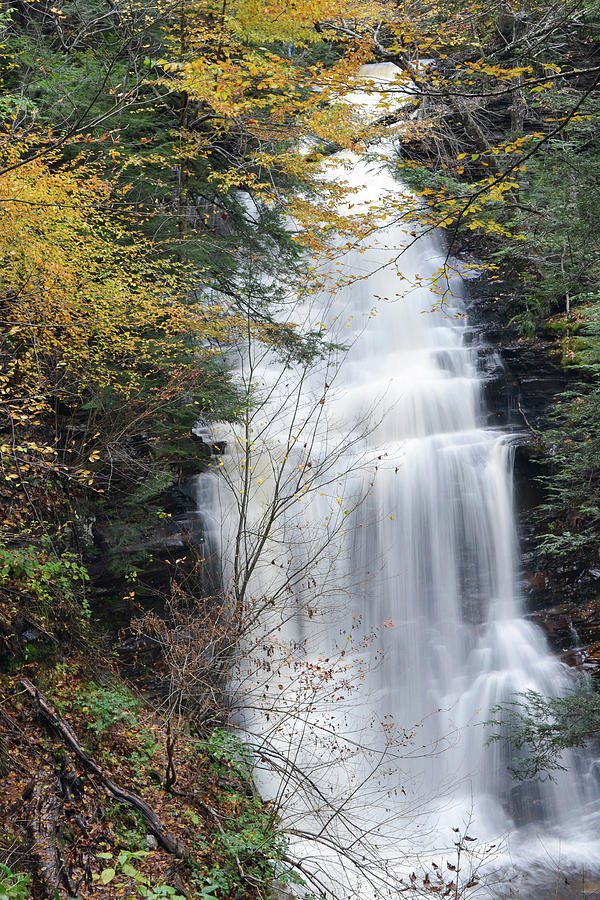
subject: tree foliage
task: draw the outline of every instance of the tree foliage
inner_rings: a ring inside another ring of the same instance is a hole
[[[571,693],[557,697],[546,697],[534,691],[530,691],[517,695],[514,700],[500,705],[493,711],[497,718],[486,724],[495,727],[502,726],[501,733],[492,735],[491,741],[507,741],[516,753],[508,769],[518,781],[553,778],[552,773],[564,769],[562,755],[565,750],[582,747],[600,737],[600,695],[588,685],[582,684]]]
[[[301,339],[293,324],[278,325],[271,310],[282,301],[282,278],[293,284],[301,279],[301,250],[330,227],[336,195],[317,180],[318,156],[309,162],[300,141],[316,127],[321,142],[329,138],[317,120],[352,78],[362,54],[353,42],[336,49],[326,65],[316,59],[321,40],[313,25],[315,18],[339,13],[338,4],[317,3],[302,11],[275,4],[220,4],[190,0],[177,4],[110,5],[100,12],[94,4],[72,3],[61,9],[39,0],[6,6],[1,22],[4,38],[1,75],[6,89],[0,145],[0,200],[2,212],[2,445],[5,553],[29,533],[28,543],[48,565],[81,549],[80,512],[93,516],[135,504],[141,481],[161,482],[161,471],[172,472],[193,452],[189,433],[200,415],[229,419],[242,401],[226,370],[223,353],[249,335],[288,354],[314,353],[317,346],[310,334]],[[17,563],[4,570],[6,596],[20,586]],[[323,194],[323,207],[301,201],[299,191]],[[283,222],[292,211],[299,224],[299,242]],[[28,615],[46,629],[50,620],[31,609]]]

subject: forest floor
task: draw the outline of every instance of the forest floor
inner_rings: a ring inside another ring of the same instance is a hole
[[[211,756],[204,744],[183,728],[177,740],[175,759],[177,782],[170,792],[165,791],[165,727],[157,711],[107,676],[97,683],[90,678],[89,662],[75,658],[46,670],[32,663],[16,676],[0,675],[0,810],[2,859],[12,872],[29,875],[28,892],[8,897],[69,898],[108,900],[119,897],[157,897],[200,896],[211,896],[205,888],[220,876],[219,835],[226,836],[228,826],[248,804],[249,786],[235,773],[235,764],[223,755]],[[127,802],[116,799],[107,785],[113,785],[145,802],[158,821],[167,839],[158,841],[147,816]],[[65,733],[79,743],[83,757],[64,738]],[[171,853],[162,845],[172,839],[179,849]],[[49,708],[55,712],[55,725],[44,711]],[[28,685],[35,685],[41,694],[32,696]]]

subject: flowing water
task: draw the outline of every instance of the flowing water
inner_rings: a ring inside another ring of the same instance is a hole
[[[465,316],[460,276],[451,279],[442,298],[431,286],[445,254],[436,234],[423,234],[409,246],[414,225],[380,214],[381,227],[323,268],[332,280],[300,307],[306,320],[328,327],[327,335],[350,348],[322,365],[284,370],[272,354],[243,357],[240,371],[266,400],[252,421],[252,470],[247,486],[246,553],[251,556],[275,492],[284,503],[252,576],[250,595],[259,615],[247,639],[247,658],[237,678],[237,696],[248,700],[238,722],[260,748],[262,793],[276,798],[306,868],[342,895],[382,896],[399,892],[399,881],[426,897],[444,857],[455,862],[456,844],[468,831],[459,896],[581,897],[586,873],[599,867],[594,811],[597,792],[592,764],[582,756],[565,759],[570,770],[551,782],[518,784],[509,776],[507,745],[488,742],[494,705],[530,688],[551,696],[566,691],[571,673],[550,654],[542,632],[526,620],[520,591],[511,480],[513,434],[487,426],[475,335]],[[404,190],[391,175],[385,149],[366,158],[344,153],[329,165],[329,177],[343,177],[356,189],[351,201],[358,212]],[[222,478],[211,480],[220,486],[221,541],[226,580],[232,578],[232,545],[241,489],[225,490]],[[235,482],[244,458],[231,435],[226,470]],[[286,465],[293,474],[277,480]]]

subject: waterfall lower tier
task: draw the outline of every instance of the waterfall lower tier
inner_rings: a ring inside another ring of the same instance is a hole
[[[332,339],[350,348],[319,364],[283,370],[272,355],[251,347],[240,362],[240,377],[261,400],[242,429],[228,435],[231,452],[225,460],[226,478],[207,477],[219,495],[224,578],[234,593],[246,577],[243,600],[250,621],[232,691],[241,706],[237,722],[255,745],[262,791],[274,801],[304,867],[326,891],[367,898],[406,890],[426,896],[441,866],[452,865],[457,843],[464,847],[462,880],[451,896],[551,896],[535,892],[548,873],[597,868],[595,809],[599,791],[587,759],[571,755],[554,781],[516,783],[508,772],[509,750],[504,742],[488,743],[495,705],[530,689],[554,696],[568,689],[572,675],[550,655],[541,632],[525,620],[519,591],[511,480],[511,434],[485,427],[476,355],[461,298],[460,278],[453,279],[442,300],[434,288],[444,258],[436,238],[426,234],[407,248],[406,225],[388,221],[351,251],[342,252],[326,273],[332,286],[304,304],[305,320],[325,324]],[[354,204],[378,204],[398,188],[384,161],[343,155],[332,163],[355,188]],[[521,887],[510,881],[520,871]]]

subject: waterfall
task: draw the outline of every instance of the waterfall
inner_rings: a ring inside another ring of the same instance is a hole
[[[568,690],[572,674],[549,653],[542,631],[526,620],[520,590],[511,480],[513,434],[487,426],[477,354],[477,338],[467,320],[459,275],[451,279],[442,298],[432,286],[446,254],[436,233],[410,240],[416,225],[382,214],[379,228],[323,267],[322,290],[295,307],[312,326],[318,321],[332,341],[347,346],[322,363],[283,369],[274,353],[253,348],[240,360],[240,378],[251,378],[260,403],[245,439],[236,428],[227,433],[226,479],[202,475],[217,499],[225,581],[231,580],[242,476],[246,477],[243,539],[236,552],[253,554],[276,490],[281,500],[277,523],[257,558],[248,597],[257,614],[248,633],[234,692],[242,707],[237,720],[257,748],[262,794],[275,799],[306,869],[316,873],[325,888],[366,898],[398,892],[400,881],[418,893],[411,870],[427,896],[422,873],[453,859],[456,836],[468,833],[472,888],[476,896],[546,897],[539,885],[561,881],[556,897],[571,896],[561,874],[599,868],[593,821],[597,791],[585,759],[571,755],[555,781],[518,784],[509,776],[506,745],[488,742],[494,705],[530,689],[552,696]],[[352,206],[385,208],[385,198],[404,190],[391,174],[386,146],[366,157],[343,153],[327,167],[330,178],[342,177],[353,186]]]

